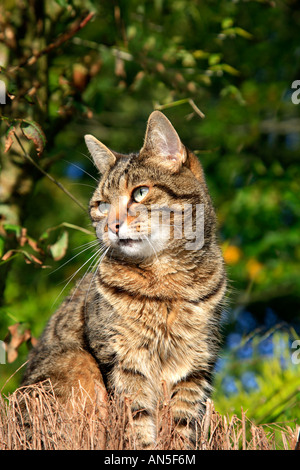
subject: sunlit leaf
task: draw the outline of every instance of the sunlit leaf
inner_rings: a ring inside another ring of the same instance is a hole
[[[41,155],[44,149],[46,142],[46,138],[44,133],[40,125],[37,123],[33,121],[23,120],[20,126],[23,133],[26,138],[33,141],[34,144],[38,155],[39,156]]]
[[[233,23],[234,23],[232,18],[227,17],[223,19],[221,24],[222,28],[222,29],[226,29],[231,27],[232,25],[233,27]]]
[[[68,245],[68,232],[64,231],[57,241],[57,242],[52,245],[49,246],[49,248],[51,255],[55,261],[57,261],[63,258],[66,253]]]
[[[1,235],[0,238],[0,257],[2,257],[4,252],[5,241],[3,237]]]
[[[4,224],[3,227],[6,232],[14,232],[17,237],[20,237],[21,233],[21,231],[22,227],[18,225],[12,224]]]
[[[221,59],[221,55],[219,54],[211,54],[209,57],[208,62],[210,66],[211,64],[211,66],[219,63]]]
[[[15,125],[10,125],[6,132],[5,139],[4,153],[8,152],[10,149],[13,142],[13,136],[15,132]]]
[[[36,339],[32,337],[31,333],[26,324],[17,323],[8,327],[9,333],[6,338],[5,343],[5,347],[7,355],[7,359],[8,363],[12,363],[17,359],[18,355],[18,349],[23,343],[27,343],[30,339],[33,346],[36,344]]]

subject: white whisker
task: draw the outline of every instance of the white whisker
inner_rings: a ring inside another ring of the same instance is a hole
[[[75,183],[70,183],[70,186],[77,185],[89,187],[93,189],[94,190],[96,190],[96,186],[88,185],[90,184],[81,183],[73,182]]]
[[[89,176],[95,181],[97,182],[98,185],[98,180],[93,176],[81,167],[80,167],[77,165],[69,161],[65,160],[64,160],[65,162],[70,164],[75,167],[79,169],[83,172]]]
[[[83,244],[77,247],[73,248],[73,250],[77,250],[84,247],[92,247],[97,245],[98,243],[99,245],[99,241],[100,240],[96,239],[94,240],[93,240],[89,242]]]
[[[158,257],[155,249],[147,236],[146,234],[145,237],[145,238],[149,244],[153,251],[156,257],[156,258],[158,262]]]
[[[73,299],[74,295],[81,284],[88,274],[91,273],[97,264],[98,263],[98,259],[97,256],[96,256],[92,262],[91,260],[91,262],[82,278],[80,280],[76,287],[76,290],[75,288],[72,296],[71,299]],[[98,255],[99,251],[99,249],[96,254],[97,255]],[[100,258],[101,256],[101,251],[100,253]],[[96,262],[95,260],[96,257]]]
[[[86,306],[87,299],[93,280],[94,282],[94,279],[97,274],[99,268],[104,258],[108,252],[110,248],[110,245],[105,251],[105,252],[100,255],[99,260],[98,258],[95,264],[94,262],[93,269],[97,264],[97,267],[93,276],[92,277],[91,281],[90,281],[88,289],[86,294],[85,301],[85,308]]]
[[[86,158],[92,163],[94,164],[93,159],[88,155],[82,152],[79,153]]]
[[[84,252],[91,248],[89,245],[88,247],[87,247],[80,252],[78,253],[68,260],[63,264],[50,273],[50,275],[54,274],[56,272],[60,269],[62,268],[74,259]]]
[[[94,258],[102,251],[102,248],[101,248],[95,252],[81,267],[77,269],[75,273],[70,277],[67,283],[61,291],[55,300],[52,306],[53,308],[53,306],[64,291],[67,287],[69,284],[83,267]],[[82,281],[83,280],[79,281],[82,282]]]

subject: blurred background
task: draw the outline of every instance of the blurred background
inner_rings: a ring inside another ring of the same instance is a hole
[[[0,78],[7,92],[0,106],[1,153],[0,208],[0,339],[7,350],[0,353],[0,388],[5,395],[12,392],[20,382],[27,355],[49,318],[74,284],[91,266],[93,251],[86,243],[95,240],[86,209],[98,175],[87,155],[83,135],[90,132],[114,150],[125,153],[141,149],[148,115],[159,108],[170,119],[185,145],[196,153],[204,168],[219,220],[219,236],[230,279],[227,308],[223,317],[223,346],[216,369],[214,403],[219,412],[241,415],[241,407],[256,424],[273,422],[293,424],[300,415],[300,350],[297,341],[300,331],[300,280],[299,276],[300,110],[293,82],[300,79],[300,12],[296,1],[144,0],[2,0],[0,7]]]

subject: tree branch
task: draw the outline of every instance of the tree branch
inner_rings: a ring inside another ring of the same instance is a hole
[[[90,12],[84,19],[78,22],[71,27],[70,30],[60,35],[54,42],[50,44],[40,51],[34,53],[31,57],[23,59],[18,65],[9,69],[8,72],[14,72],[22,67],[29,65],[30,66],[32,65],[42,56],[57,48],[67,41],[72,37],[80,30],[85,27],[88,22],[93,18],[95,14],[94,12]]]
[[[28,153],[23,146],[23,145],[16,133],[14,131],[14,135],[17,141],[23,152],[25,158],[36,168],[45,176],[57,186],[69,197],[84,211],[86,212],[86,207],[81,204],[81,202],[76,199],[64,186],[49,174],[34,161]]]

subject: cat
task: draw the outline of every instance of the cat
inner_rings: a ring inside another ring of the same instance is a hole
[[[192,443],[195,438],[195,423],[204,413],[206,400],[211,396],[213,372],[221,341],[220,324],[227,284],[227,278],[222,255],[216,239],[216,216],[206,184],[202,167],[197,157],[183,145],[171,122],[159,111],[154,111],[149,117],[143,146],[139,153],[124,155],[111,150],[91,135],[85,135],[86,145],[101,176],[99,183],[90,201],[90,215],[103,253],[94,273],[86,275],[49,321],[37,345],[31,352],[22,385],[28,385],[50,378],[58,397],[67,401],[72,389],[78,387],[78,382],[93,396],[96,383],[104,383],[108,391],[130,398],[136,435],[141,448],[154,448],[157,436],[155,414],[158,404],[163,402],[167,392],[174,421],[182,435]],[[197,217],[196,210],[203,207],[204,220]],[[192,235],[197,233],[197,225],[201,236],[193,244]],[[181,216],[185,207],[188,215]]]

